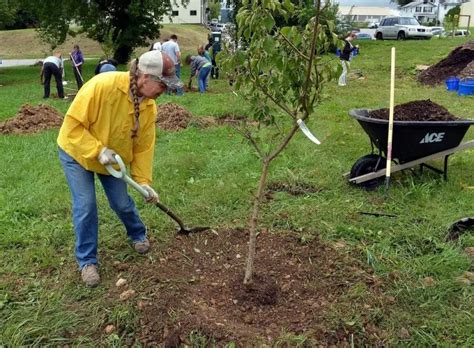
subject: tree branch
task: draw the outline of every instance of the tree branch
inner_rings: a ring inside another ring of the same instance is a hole
[[[231,125],[232,128],[238,133],[246,139],[247,139],[249,143],[253,146],[258,154],[259,158],[263,160],[265,157],[265,156],[255,140],[251,135],[250,131],[246,130],[248,129],[243,129],[243,130],[238,127],[234,125]]]
[[[296,47],[288,38],[279,31],[278,34],[280,36],[284,39],[284,41],[288,43],[293,49],[296,53],[306,60],[309,60],[309,57],[307,56]]]

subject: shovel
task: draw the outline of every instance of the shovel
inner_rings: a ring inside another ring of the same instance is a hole
[[[146,190],[137,183],[127,175],[126,167],[123,161],[119,155],[115,153],[115,158],[121,170],[117,170],[111,165],[105,165],[108,172],[113,176],[124,181],[130,185],[146,198],[148,198],[149,194]],[[155,205],[172,219],[179,225],[178,234],[187,235],[191,233],[195,233],[203,231],[210,229],[210,227],[198,227],[190,228],[185,225],[180,218],[167,207],[160,202],[156,202]]]

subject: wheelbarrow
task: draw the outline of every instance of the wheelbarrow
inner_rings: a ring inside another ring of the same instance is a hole
[[[121,170],[117,170],[111,165],[105,165],[108,172],[113,176],[124,181],[138,191],[142,195],[147,198],[149,194],[147,191],[131,178],[127,174],[127,170],[125,165],[123,161],[119,155],[115,153],[115,158],[120,169]],[[153,203],[161,210],[165,213],[179,225],[178,234],[187,235],[191,233],[195,233],[208,230],[211,228],[209,227],[195,227],[191,228],[185,225],[179,217],[170,209],[166,206],[160,202]]]
[[[474,147],[474,139],[460,144],[470,125],[474,124],[474,120],[457,120],[455,121],[394,121],[393,130],[392,157],[395,163],[391,168],[391,173],[415,167],[419,164],[421,173],[425,167],[444,176],[447,181],[448,159],[451,154]],[[357,120],[369,137],[372,149],[371,153],[360,158],[353,165],[350,172],[343,175],[352,183],[367,189],[374,189],[381,183],[385,174],[388,131],[388,120],[378,119],[368,117],[370,109],[354,109],[349,111],[349,115]],[[441,170],[425,163],[438,158],[444,158],[444,166]]]

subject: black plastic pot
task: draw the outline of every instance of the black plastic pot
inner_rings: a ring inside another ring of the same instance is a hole
[[[458,120],[456,121],[394,121],[393,130],[392,157],[402,163],[408,162],[417,159],[449,149],[456,147],[460,144],[470,125],[474,124],[474,120]],[[371,110],[367,109],[354,109],[349,111],[349,115],[357,120],[369,137],[372,142],[384,156],[386,156],[388,132],[388,120],[376,119],[367,117]]]

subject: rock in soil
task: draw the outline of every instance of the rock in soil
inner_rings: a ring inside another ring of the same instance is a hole
[[[394,111],[394,121],[452,121],[459,120],[458,116],[453,115],[445,108],[429,100],[425,100],[413,101],[395,106]],[[389,120],[389,111],[388,107],[383,109],[373,110],[367,115],[371,118]]]
[[[126,290],[120,294],[120,300],[125,301],[135,296],[136,293],[135,290]]]
[[[116,327],[115,329],[115,326],[110,324],[111,325],[107,325],[104,330],[106,334],[110,334],[115,331]]]
[[[455,76],[460,76],[461,74],[467,78],[468,70],[464,72],[468,65],[472,64],[474,60],[474,40],[471,40],[456,48],[444,59],[422,72],[418,76],[418,80],[423,83],[429,85],[435,85],[444,82],[448,77]]]
[[[23,134],[36,133],[43,130],[55,128],[59,128],[63,121],[63,115],[51,106],[42,104],[36,106],[32,106],[28,104],[24,104],[20,109],[15,117],[0,123],[0,134]]]

